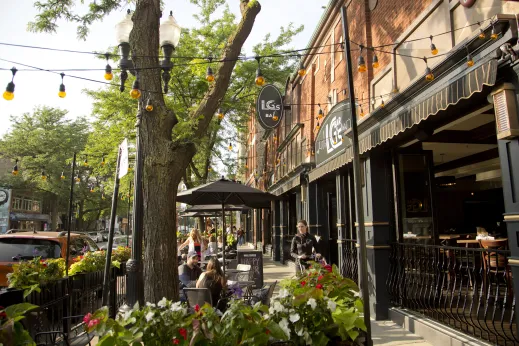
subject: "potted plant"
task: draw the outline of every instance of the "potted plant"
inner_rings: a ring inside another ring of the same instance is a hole
[[[13,305],[6,308],[0,307],[0,345],[5,345],[22,346],[20,345],[32,346],[36,345],[27,330],[26,331],[20,321],[24,318],[24,314],[37,308],[38,306],[27,303],[22,303]]]
[[[10,289],[24,290],[23,298],[25,298],[34,291],[38,292],[42,291],[40,286],[51,285],[63,278],[65,270],[65,261],[63,258],[51,259],[41,259],[41,257],[36,257],[29,261],[24,261],[17,264],[13,265],[13,272],[8,274],[7,275]]]

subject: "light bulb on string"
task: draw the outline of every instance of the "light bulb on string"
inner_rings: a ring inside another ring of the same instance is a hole
[[[438,50],[433,42],[433,37],[431,34],[430,38],[431,42],[430,50],[431,48],[431,53],[432,55],[436,55],[438,54]]]
[[[44,170],[43,172],[42,170],[41,175],[41,179],[42,181],[46,181],[47,179],[47,177]]]
[[[364,48],[361,44],[360,46],[360,55],[358,59],[358,72],[360,72],[362,73],[367,71],[367,69],[364,58],[362,54],[363,52],[363,48]]]
[[[320,129],[320,125],[319,121],[317,121],[316,130],[319,130]]]
[[[76,175],[76,178],[75,176],[74,181],[77,183],[75,184],[79,184],[81,181],[80,177],[78,176],[80,175]]]
[[[478,24],[480,28],[479,27],[480,32],[478,36],[480,40],[481,38],[482,40],[486,38],[486,34],[485,33],[481,27],[481,24],[478,20],[477,24]]]
[[[257,60],[258,66],[256,73],[255,84],[258,86],[263,86],[265,83],[265,79],[262,73],[260,66],[260,57],[257,56],[255,59]]]
[[[206,78],[207,82],[211,83],[215,81],[215,79],[214,74],[210,65],[207,67],[206,76]],[[208,59],[210,64],[212,63],[212,57],[211,55]]]
[[[305,76],[307,72],[304,65],[303,61],[301,60],[299,65],[299,68],[297,72],[300,77],[301,77]],[[299,58],[301,59],[301,56],[299,54]]]
[[[427,63],[427,60],[425,56],[423,59],[426,64],[425,77],[426,81],[433,81],[435,77],[434,76],[434,75],[429,67]]]
[[[59,96],[61,98],[65,98],[66,96],[65,86],[63,82],[64,77],[65,75],[64,73],[60,73],[61,79],[61,83],[59,87],[58,97]]]
[[[376,69],[377,68],[380,66],[378,58],[375,52],[374,54],[372,65],[372,67]]]
[[[223,110],[220,108],[219,107],[217,115],[219,120],[223,120],[225,115],[224,114]]]
[[[90,193],[96,192],[95,191],[95,189],[93,185],[91,186],[90,187]]]
[[[150,98],[149,100],[148,98],[147,103],[145,107],[145,110],[148,112],[152,112],[154,108],[152,103]]]
[[[364,113],[362,105],[360,105],[360,113],[359,114],[361,118],[365,116],[365,113]]]
[[[85,159],[83,163],[83,166],[88,167],[89,165],[88,161],[88,157],[86,156],[85,155]]]
[[[469,51],[468,53],[468,47],[467,50],[467,65],[468,67],[472,67],[474,65],[474,61],[471,54],[470,53]]]
[[[15,164],[15,166],[13,168],[12,172],[11,172],[13,176],[17,176],[19,172],[18,165],[18,159],[16,159]]]
[[[323,111],[320,104],[318,104],[319,108],[318,115],[318,119],[322,119],[324,115]]]
[[[497,40],[497,39],[499,35],[496,30],[495,27],[495,22],[493,22],[492,25],[492,29],[490,37],[491,40]]]
[[[232,143],[230,142],[229,141],[229,146],[228,147],[229,151],[232,151],[233,149]]]
[[[130,97],[133,99],[137,99],[141,97],[140,84],[137,78],[133,81],[132,89],[130,92]]]
[[[13,100],[14,96],[15,85],[14,82],[14,77],[17,71],[17,70],[14,66],[12,69],[11,67],[12,78],[11,82],[8,83],[5,91],[3,94],[3,98],[8,101]]]
[[[105,70],[104,79],[109,81],[113,79],[112,67],[111,67],[109,63],[110,53],[105,53],[105,57],[106,57],[107,64],[105,68]]]
[[[381,102],[380,107],[383,108],[385,107],[385,103],[383,98],[381,96]]]
[[[60,176],[60,179],[63,180],[65,180],[66,176],[65,178],[64,172],[63,170]]]
[[[279,118],[279,116],[275,114],[272,116],[273,121],[277,121]]]
[[[106,163],[104,154],[102,157],[101,166],[104,166]]]

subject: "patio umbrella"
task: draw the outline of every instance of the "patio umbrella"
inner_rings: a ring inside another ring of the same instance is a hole
[[[222,214],[225,214],[226,205],[243,205],[252,208],[269,208],[272,201],[279,198],[276,196],[248,186],[222,178],[220,180],[202,185],[198,187],[181,192],[177,196],[177,202],[193,205],[206,205],[217,204],[221,206]],[[225,255],[226,237],[223,237],[223,271],[225,276]],[[223,218],[223,228],[225,232],[225,218]]]

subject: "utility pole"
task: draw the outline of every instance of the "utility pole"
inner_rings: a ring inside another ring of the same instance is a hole
[[[358,226],[359,261],[360,267],[360,283],[363,301],[364,315],[364,320],[366,327],[366,346],[372,346],[370,318],[369,289],[367,267],[366,240],[364,217],[363,200],[361,182],[361,173],[357,123],[353,75],[350,46],[348,22],[347,17],[347,7],[343,6],[341,9],[343,34],[344,40],[344,54],[347,71],[351,118],[353,157],[354,185],[356,214]]]

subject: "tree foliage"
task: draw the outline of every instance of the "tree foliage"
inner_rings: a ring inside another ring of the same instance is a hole
[[[79,213],[81,218],[87,220],[96,220],[101,212],[109,207],[108,201],[104,202],[101,197],[100,187],[108,177],[91,165],[85,166],[85,160],[92,162],[93,158],[82,154],[86,145],[90,130],[89,124],[86,119],[81,117],[74,120],[67,119],[67,111],[44,106],[35,108],[32,113],[26,113],[18,117],[12,117],[12,128],[3,138],[0,142],[0,155],[13,161],[18,160],[19,175],[15,176],[7,176],[1,177],[0,184],[22,190],[34,191],[49,204],[55,213],[64,213],[68,210],[70,189],[71,167],[74,152],[78,154],[78,160],[75,176],[80,177],[81,181],[75,185],[74,190],[75,200],[81,202]],[[92,186],[96,192],[90,192]]]

